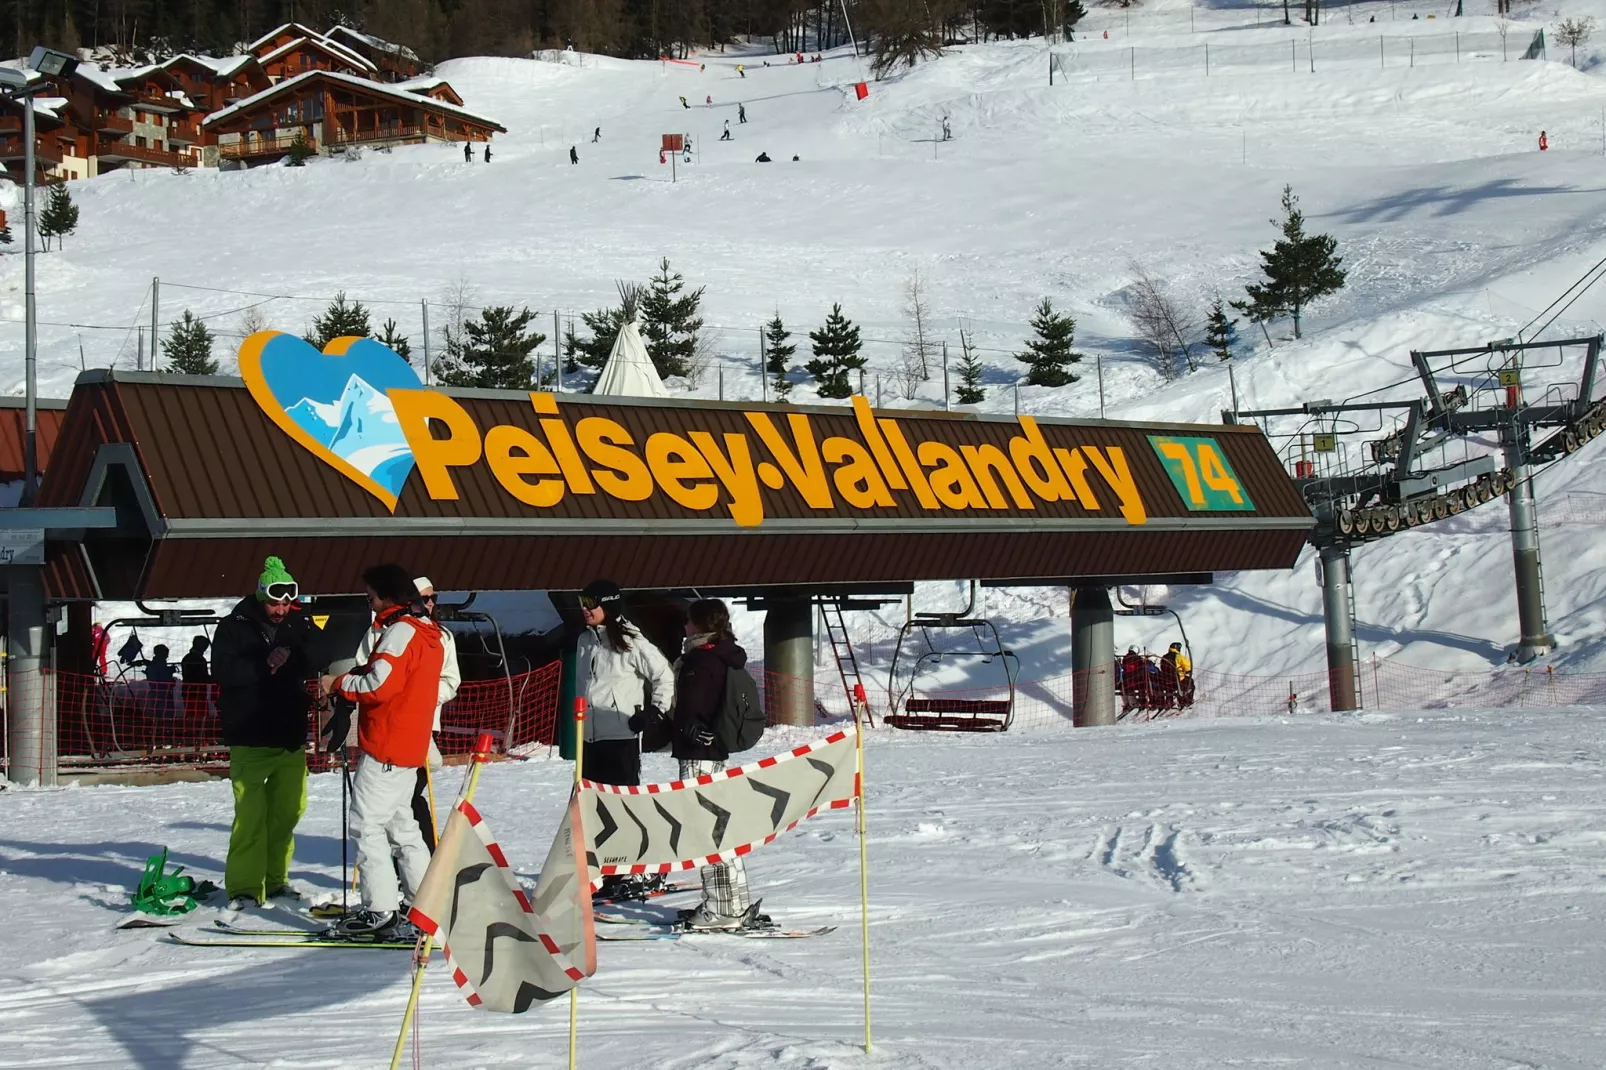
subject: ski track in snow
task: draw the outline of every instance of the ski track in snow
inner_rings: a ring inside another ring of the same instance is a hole
[[[929,1070],[1007,1065],[1221,1067],[1589,1068],[1600,1065],[1605,963],[1606,713],[1526,710],[1158,724],[1050,735],[940,738],[873,732],[867,746],[876,1053],[860,1055],[856,848],[851,813],[816,818],[749,859],[755,894],[787,925],[840,924],[832,936],[772,946],[707,938],[599,948],[600,973],[581,989],[582,1065],[810,1069],[864,1065]],[[204,950],[167,945],[157,931],[111,931],[144,856],[162,843],[197,876],[219,876],[231,806],[226,783],[0,794],[0,909],[13,923],[0,979],[0,1066],[194,1067],[383,1067],[406,996],[407,958],[371,952]],[[566,1017],[561,1006],[514,1019],[468,1009],[438,962],[427,975],[421,1012],[425,1065],[559,1067],[565,1061]],[[568,766],[543,760],[487,769],[477,802],[519,872],[532,877],[568,788]],[[333,896],[339,881],[338,780],[317,776],[299,836],[295,880],[309,894]],[[791,729],[766,741],[773,750],[807,737]],[[648,777],[670,776],[667,759],[648,756]],[[636,909],[668,914],[682,899]]]

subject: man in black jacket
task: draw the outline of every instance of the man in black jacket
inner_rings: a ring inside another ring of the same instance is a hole
[[[225,887],[233,910],[261,904],[271,897],[297,897],[289,882],[289,868],[294,846],[293,830],[306,808],[306,746],[311,698],[308,682],[314,671],[308,653],[309,622],[298,606],[299,589],[279,558],[268,557],[256,593],[241,600],[216,630],[212,653],[212,674],[219,688],[218,705],[224,743],[228,746],[235,808],[225,872]]]

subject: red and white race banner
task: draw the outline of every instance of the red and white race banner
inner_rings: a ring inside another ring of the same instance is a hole
[[[595,869],[602,874],[664,873],[724,861],[746,854],[822,811],[850,807],[860,791],[853,734],[841,731],[825,739],[757,762],[688,780],[633,787],[581,781],[577,793]]]

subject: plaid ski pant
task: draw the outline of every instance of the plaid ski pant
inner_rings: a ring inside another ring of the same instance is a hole
[[[703,902],[709,912],[727,916],[744,914],[751,904],[744,864],[741,858],[735,857],[730,861],[701,867]],[[723,771],[726,762],[714,760],[680,760],[679,765],[679,777],[683,780]]]

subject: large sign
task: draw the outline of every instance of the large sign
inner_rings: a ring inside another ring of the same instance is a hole
[[[841,413],[632,407],[628,415],[613,407],[560,403],[552,393],[531,392],[526,405],[454,398],[425,388],[405,359],[371,339],[337,338],[321,353],[295,336],[263,331],[248,338],[240,351],[240,371],[256,403],[289,437],[396,513],[415,469],[426,499],[485,512],[487,485],[501,514],[626,515],[643,502],[664,516],[727,517],[741,528],[759,527],[768,516],[935,517],[939,516],[1120,517],[1127,525],[1144,525],[1152,515],[1255,510],[1221,443],[1211,436],[1150,436],[1146,440],[1117,425],[1042,425],[1025,414],[1008,423],[944,418],[944,413],[881,416],[857,395]]]

